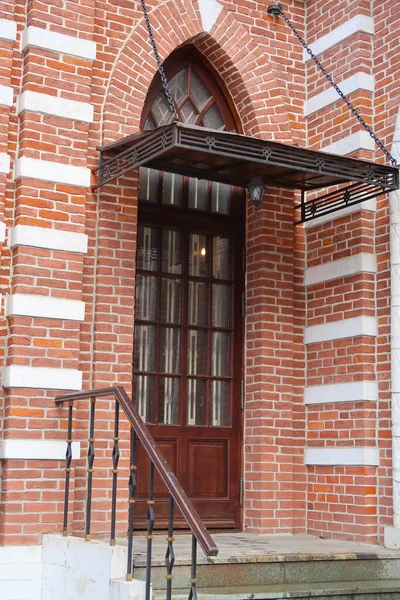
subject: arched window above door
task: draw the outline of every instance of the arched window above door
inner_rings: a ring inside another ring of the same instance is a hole
[[[193,47],[188,46],[173,53],[166,61],[164,67],[175,106],[180,122],[221,131],[237,131],[236,120],[216,75],[211,72],[211,68],[204,63],[199,54]],[[142,168],[139,172],[139,201],[148,203],[227,215],[232,214],[232,187],[225,184],[184,177],[180,175]],[[151,130],[172,122],[173,118],[158,73],[150,86],[142,116],[142,129]]]
[[[226,125],[217,102],[213,96],[207,85],[198,73],[193,65],[188,65],[175,74],[169,83],[171,92],[180,122],[201,126],[214,129],[225,130]],[[149,111],[144,128],[148,130],[170,123],[172,121],[172,117],[164,91],[161,90]]]

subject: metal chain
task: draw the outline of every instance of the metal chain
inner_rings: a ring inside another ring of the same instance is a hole
[[[369,134],[376,144],[389,160],[392,166],[396,166],[397,162],[366,122],[334,81],[332,77],[323,66],[314,54],[308,44],[301,36],[286,15],[281,4],[275,7],[280,10],[279,14],[277,9],[274,14],[277,16],[281,16],[293,33],[298,39],[311,58],[315,63],[338,94],[346,104],[352,113]]]
[[[162,84],[167,100],[169,108],[172,114],[175,121],[178,121],[179,119],[174,103],[173,99],[163,67],[161,58],[159,54],[149,18],[145,0],[141,0],[141,4],[143,11],[145,21],[149,36],[149,38],[154,54],[158,66],[158,70],[161,78]]]

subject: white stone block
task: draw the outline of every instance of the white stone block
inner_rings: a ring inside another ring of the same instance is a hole
[[[0,173],[3,174],[8,174],[10,171],[10,156],[6,153],[0,153]]]
[[[203,31],[210,32],[223,8],[221,4],[215,0],[198,0],[198,4],[200,12],[203,27]]]
[[[88,248],[88,236],[85,234],[54,229],[23,225],[18,225],[10,229],[10,247],[13,248],[19,245],[27,246],[85,254]]]
[[[10,41],[15,41],[17,32],[17,26],[15,21],[7,19],[0,19],[0,39]]]
[[[2,387],[7,388],[49,389],[60,390],[82,390],[82,373],[75,369],[36,367],[12,365],[13,366],[4,367],[2,373]]]
[[[311,48],[315,55],[320,54],[340,43],[356,33],[360,32],[372,35],[374,34],[374,18],[361,14],[355,16],[346,22],[333,29],[332,31],[318,39],[311,44]],[[304,49],[303,56],[305,62],[312,60],[308,53]]]
[[[29,294],[16,294],[6,297],[5,312],[6,316],[10,317],[15,315],[47,318],[77,321],[83,321],[85,313],[85,303],[81,301]]]
[[[61,460],[65,459],[67,445],[64,440],[40,440],[18,439],[6,439],[0,441],[0,459],[19,460]],[[73,442],[71,446],[72,454],[73,459],[80,459],[80,442]]]
[[[379,466],[379,448],[353,447],[309,447],[305,449],[304,459],[306,465],[323,466]]]
[[[56,96],[32,91],[24,91],[18,99],[17,106],[18,115],[24,111],[28,111],[89,123],[93,123],[94,108],[91,104],[84,102],[71,100]]]
[[[0,86],[0,107],[11,107],[13,104],[13,88],[9,86],[1,85]]]
[[[367,131],[358,131],[343,138],[331,144],[324,146],[323,151],[327,153],[344,156],[363,150],[373,151],[375,148],[374,142]]]
[[[21,157],[16,160],[15,167],[15,181],[23,177],[37,179],[50,182],[72,185],[73,186],[86,188],[90,186],[91,171],[87,168],[49,161],[25,157]]]
[[[400,528],[394,527],[388,527],[388,526],[384,528],[384,546],[389,549],[396,550],[400,550]]]
[[[312,267],[306,268],[304,275],[304,286],[310,286],[335,279],[353,275],[364,272],[367,273],[376,273],[377,269],[376,255],[368,253],[359,253],[344,258],[331,261]]]
[[[110,595],[110,600],[145,600],[145,590],[146,586],[144,581],[134,580],[129,582],[122,580],[111,580]]]
[[[0,547],[0,600],[41,600],[42,558],[42,546],[4,546]]]
[[[306,327],[304,334],[304,344],[318,343],[331,340],[335,340],[361,336],[368,336],[377,337],[377,322],[375,317],[364,316],[357,317]]]
[[[96,58],[96,43],[92,41],[78,38],[74,36],[67,35],[44,29],[33,26],[29,26],[23,33],[22,42],[22,51],[32,46],[41,48],[86,59],[93,60]]]
[[[365,90],[371,92],[375,91],[375,81],[374,76],[363,72],[359,72],[337,83],[342,92],[347,96],[358,90]],[[304,109],[304,113],[306,117],[338,101],[343,102],[334,88],[331,86],[322,92],[311,97],[305,102]]]
[[[305,387],[304,398],[304,403],[307,405],[313,404],[328,403],[351,402],[362,401],[378,401],[378,386],[377,382],[371,381],[357,381],[353,382],[339,383],[315,386],[311,386]]]

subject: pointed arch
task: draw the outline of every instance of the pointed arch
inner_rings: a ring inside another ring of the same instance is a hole
[[[164,59],[177,48],[192,41],[214,68],[223,80],[228,94],[239,115],[243,133],[290,143],[296,143],[297,132],[292,126],[293,118],[291,114],[288,87],[283,77],[279,75],[262,49],[255,43],[246,27],[237,21],[234,13],[223,8],[211,33],[203,33],[200,19],[187,20],[183,18],[176,2],[169,0],[151,11],[151,19],[160,54]],[[148,91],[156,71],[154,58],[149,49],[147,32],[143,23],[138,23],[113,67],[103,109],[102,143],[107,143],[138,131],[140,127],[140,119]]]

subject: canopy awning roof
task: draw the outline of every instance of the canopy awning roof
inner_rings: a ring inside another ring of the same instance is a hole
[[[309,200],[303,200],[296,208],[300,210],[299,223],[399,188],[399,170],[395,168],[356,159],[332,155],[229,132],[212,130],[180,123],[173,123],[154,130],[141,132],[123,139],[100,149],[100,161],[98,169],[98,187],[110,182],[134,168],[142,166],[192,177],[245,187],[257,180],[262,181],[265,185],[299,190],[306,192],[339,185],[340,189]]]

